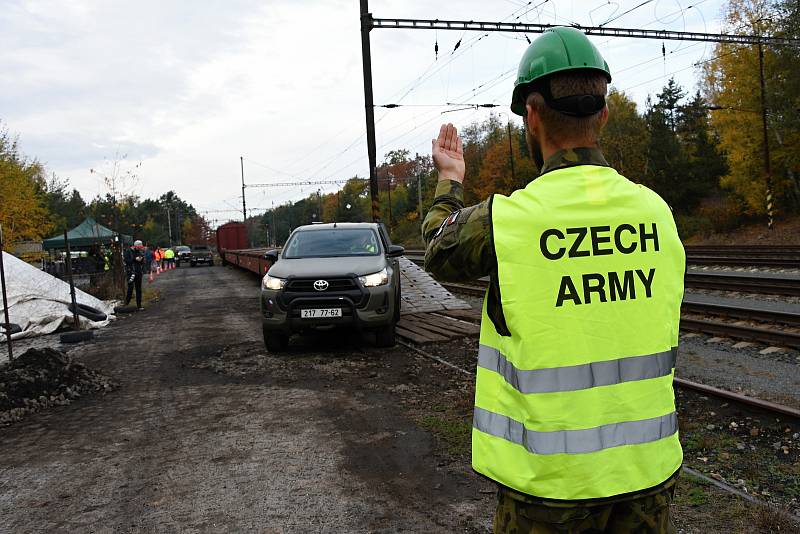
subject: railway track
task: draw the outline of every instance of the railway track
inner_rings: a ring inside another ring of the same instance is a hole
[[[751,341],[800,349],[800,333],[738,323],[732,323],[693,317],[682,317],[681,322],[681,329],[692,332],[696,332],[742,340]],[[684,314],[727,318],[748,321],[777,324],[789,327],[800,327],[800,314],[753,307],[742,307],[693,301],[687,298],[681,307]],[[442,283],[442,286],[451,291],[477,296],[484,296],[486,289],[486,282],[477,284]]]
[[[748,267],[791,268],[800,269],[800,246],[786,245],[788,246],[685,246],[688,265],[714,265]],[[424,250],[407,249],[407,257],[415,261],[411,256],[421,259],[424,255]]]
[[[698,289],[732,291],[744,293],[764,294],[788,296],[800,296],[800,277],[782,276],[780,274],[760,273],[709,272],[693,270],[689,270],[685,277],[685,284],[687,288]],[[411,253],[405,256],[419,265],[423,265],[424,255]]]

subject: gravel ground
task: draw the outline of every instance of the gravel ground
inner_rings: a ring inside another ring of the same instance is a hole
[[[70,356],[120,382],[119,388],[104,397],[82,397],[73,404],[38,413],[0,431],[0,532],[487,532],[494,500],[490,487],[469,470],[467,463],[437,451],[435,434],[420,422],[429,400],[447,404],[449,395],[464,397],[462,387],[443,374],[432,373],[401,346],[391,350],[375,349],[368,340],[337,334],[312,339],[277,358],[264,352],[257,310],[257,279],[230,267],[171,271],[156,282],[164,294],[161,304],[114,324],[94,341],[73,350]]]
[[[375,349],[368,338],[334,333],[294,340],[288,353],[273,356],[262,349],[257,312],[257,278],[230,268],[216,268],[172,271],[157,281],[163,300],[145,312],[116,322],[92,342],[72,350],[69,356],[121,382],[118,389],[103,397],[83,397],[70,406],[57,407],[0,430],[0,469],[4,474],[0,494],[0,532],[451,532],[488,533],[494,506],[493,485],[470,471],[469,441],[474,379],[399,345],[392,349]],[[699,436],[694,461],[709,472],[783,504],[792,502],[792,469],[797,469],[797,438],[778,424],[696,402],[697,415],[681,415],[684,437]],[[771,515],[745,505],[735,498],[683,477],[675,506],[678,524],[685,533],[752,532],[752,525],[775,525]],[[424,348],[462,367],[474,370],[478,340],[463,339]],[[787,467],[770,478],[736,474],[752,444],[758,453],[749,465],[773,465],[769,452]],[[690,338],[685,345],[707,352],[709,345]],[[703,432],[732,438],[715,446]],[[758,424],[760,435],[748,438],[751,426]],[[770,485],[779,483],[790,489],[777,491]],[[681,399],[682,410],[695,406]]]
[[[689,333],[682,336],[680,346],[676,374],[681,377],[729,390],[795,407],[800,408],[800,354],[796,351],[788,351],[780,353],[760,354],[764,349],[763,345],[735,348],[736,341]]]

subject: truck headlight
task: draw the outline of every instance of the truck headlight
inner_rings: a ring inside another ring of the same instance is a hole
[[[284,286],[286,282],[286,279],[271,276],[267,274],[262,280],[262,289],[281,290]]]
[[[381,271],[363,276],[360,276],[359,279],[363,286],[368,287],[374,287],[384,285],[389,282],[389,277],[387,268],[381,269]]]

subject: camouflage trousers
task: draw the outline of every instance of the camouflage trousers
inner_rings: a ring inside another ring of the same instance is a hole
[[[572,534],[606,533],[623,534],[676,534],[676,528],[672,520],[670,508],[676,486],[671,485],[657,493],[628,500],[605,504],[567,503],[533,503],[515,499],[503,491],[498,492],[498,504],[494,522],[494,533],[499,534]]]

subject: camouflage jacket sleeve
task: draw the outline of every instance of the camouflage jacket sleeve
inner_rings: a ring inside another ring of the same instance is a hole
[[[464,207],[462,183],[450,180],[441,180],[437,185],[433,204],[422,225],[422,232],[426,245],[425,268],[438,279],[445,281],[458,281],[473,280],[490,274],[495,263],[491,235],[490,199],[469,207]]]

